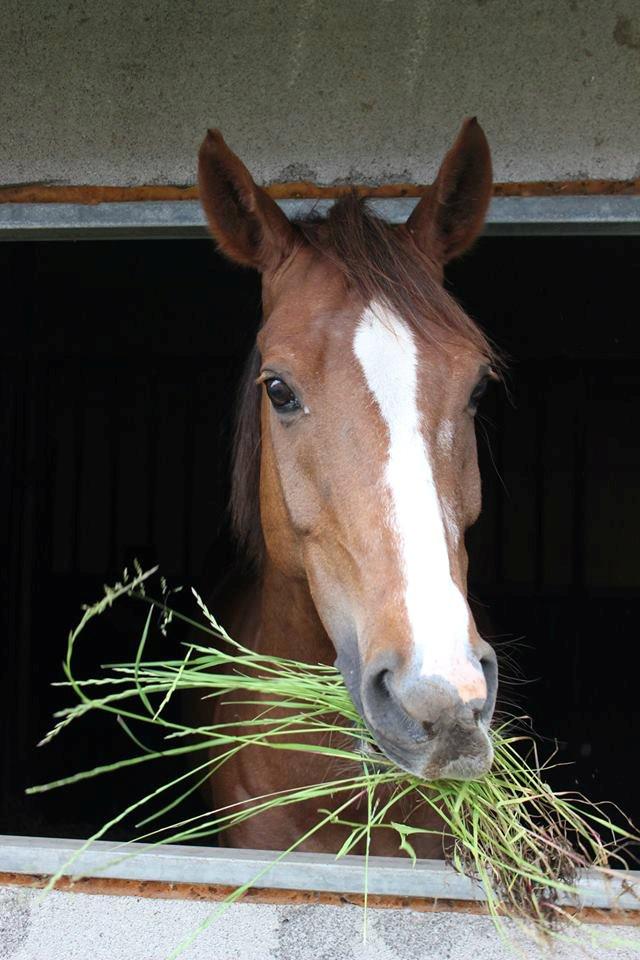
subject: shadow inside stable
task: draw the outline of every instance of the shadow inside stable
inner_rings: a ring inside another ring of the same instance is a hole
[[[86,837],[129,800],[167,778],[167,770],[135,770],[25,799],[23,788],[133,753],[125,734],[102,716],[74,725],[44,750],[35,748],[65,694],[57,687],[68,628],[78,620],[80,603],[94,600],[134,557],[159,566],[172,583],[192,584],[207,594],[234,558],[225,511],[231,422],[237,381],[259,319],[259,287],[256,275],[228,266],[204,240],[8,243],[0,245],[0,269],[5,285],[20,293],[0,332],[2,409],[8,453],[0,466],[7,544],[0,588],[0,628],[7,639],[3,712],[1,833]],[[628,775],[630,747],[640,736],[640,714],[634,709],[640,653],[634,641],[640,609],[637,557],[640,475],[640,330],[635,309],[640,237],[486,237],[448,272],[450,287],[508,356],[508,392],[498,387],[482,402],[478,430],[484,504],[481,519],[469,534],[470,588],[479,618],[503,655],[502,696],[510,712],[531,714],[544,757],[558,743],[558,761],[571,763],[549,773],[554,789],[582,789],[592,800],[614,800],[637,822],[640,818],[636,787]],[[137,610],[101,621],[79,647],[78,666],[88,675],[103,662],[133,658],[138,628]],[[512,659],[529,684],[511,686]],[[174,657],[179,632],[156,655]],[[194,797],[184,815],[198,811],[200,800]]]

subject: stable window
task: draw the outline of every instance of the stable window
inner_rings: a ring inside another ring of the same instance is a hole
[[[158,563],[173,583],[192,583],[205,593],[224,573],[233,557],[225,511],[231,421],[238,378],[257,326],[260,296],[257,276],[228,265],[205,239],[175,239],[200,227],[177,223],[166,240],[132,239],[129,227],[97,224],[94,235],[124,234],[125,239],[20,242],[17,238],[0,245],[2,283],[17,294],[1,331],[2,405],[7,451],[0,465],[6,533],[0,612],[6,674],[1,705],[3,783],[0,832],[22,836],[85,838],[146,785],[143,770],[24,799],[24,787],[124,755],[126,736],[100,720],[73,727],[42,751],[36,748],[62,695],[49,684],[59,678],[65,639],[83,601],[93,600],[135,555],[144,564]],[[640,444],[640,331],[635,308],[640,238],[613,226],[613,235],[590,235],[577,224],[570,235],[526,236],[536,230],[506,220],[448,272],[450,287],[508,357],[507,391],[497,387],[483,404],[478,431],[484,495],[483,516],[470,534],[470,589],[481,626],[503,653],[501,694],[507,712],[527,713],[551,752],[557,739],[559,761],[572,761],[549,774],[555,789],[581,789],[593,800],[610,799],[640,822],[637,792],[626,773],[640,729],[634,694],[640,656],[635,634],[640,608],[636,547],[640,520]],[[98,662],[130,658],[133,643],[124,620],[116,631],[112,622],[98,625],[79,650],[88,670]],[[511,685],[516,663],[529,684]],[[80,217],[77,235],[92,235]]]

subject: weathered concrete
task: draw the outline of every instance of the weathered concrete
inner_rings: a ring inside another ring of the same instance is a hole
[[[181,955],[186,960],[416,960],[512,960],[519,955],[531,960],[584,960],[588,940],[583,936],[581,945],[560,945],[550,954],[538,950],[528,941],[520,942],[524,952],[517,954],[497,936],[489,917],[444,913],[425,914],[406,910],[368,910],[367,942],[363,943],[363,911],[358,907],[246,904],[233,905],[199,936],[198,940]],[[0,887],[0,959],[5,960],[87,960],[165,960],[176,945],[195,931],[216,910],[216,904],[76,894],[55,892],[39,903],[38,894],[23,888]],[[589,927],[587,933],[600,939],[592,954],[612,960],[630,960],[640,952],[640,930],[630,927]]]
[[[493,142],[497,180],[631,178],[640,175],[640,3],[636,0],[434,0],[212,0],[194,3],[189,0],[75,0],[61,5],[42,0],[11,0],[4,4],[0,37],[0,184],[45,180],[89,184],[192,183],[196,148],[207,125],[218,125],[262,181],[428,181],[463,116],[477,113]]]

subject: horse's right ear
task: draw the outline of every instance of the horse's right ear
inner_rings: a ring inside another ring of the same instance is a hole
[[[212,234],[223,253],[237,263],[263,271],[274,269],[292,252],[299,241],[298,231],[268,194],[254,182],[243,162],[228,148],[219,130],[209,130],[199,151],[198,177],[201,202]]]

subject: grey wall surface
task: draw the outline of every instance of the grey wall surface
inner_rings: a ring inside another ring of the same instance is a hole
[[[367,939],[363,944],[363,911],[356,906],[292,905],[269,905],[238,903],[221,915],[181,956],[182,960],[379,960],[513,960],[516,956],[533,960],[584,960],[585,956],[599,956],[608,960],[630,960],[640,953],[640,931],[635,927],[589,926],[576,943],[559,945],[553,952],[541,951],[512,931],[516,948],[500,939],[488,917],[449,913],[426,914],[408,910],[368,910]],[[0,887],[0,959],[5,960],[147,960],[167,960],[173,948],[196,931],[216,909],[217,904],[54,892],[39,903],[37,892],[20,888]],[[597,945],[589,944],[589,937],[597,938]]]
[[[193,183],[196,148],[207,126],[217,125],[263,183],[307,179],[321,183],[350,182],[430,181],[463,116],[477,113],[491,140],[498,181],[630,177],[640,176],[640,0],[280,0],[68,0],[4,0],[0,38],[0,184],[45,181],[79,184]]]

